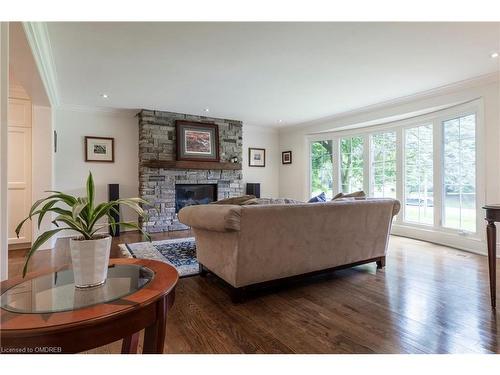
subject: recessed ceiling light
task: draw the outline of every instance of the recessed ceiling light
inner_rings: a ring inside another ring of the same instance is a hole
[[[204,112],[208,112],[211,110],[209,108],[205,108],[204,111]]]
[[[495,58],[499,57],[499,53],[497,52],[492,52],[490,55],[491,58]]]
[[[109,97],[109,95],[104,93],[100,95],[102,96],[101,97],[104,99],[108,99]]]
[[[278,119],[278,123],[282,123],[284,121],[280,119],[279,121]]]

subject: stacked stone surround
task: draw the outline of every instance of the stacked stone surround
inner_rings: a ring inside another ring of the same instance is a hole
[[[159,232],[186,229],[187,227],[179,222],[175,210],[175,184],[217,184],[217,194],[219,199],[241,195],[243,193],[242,170],[194,170],[151,168],[143,166],[144,161],[153,160],[176,161],[176,137],[175,120],[184,120],[217,124],[219,132],[219,153],[221,162],[229,162],[232,157],[237,157],[240,164],[242,160],[242,122],[238,121],[160,111],[142,110],[138,113],[139,125],[139,196],[151,203],[155,207],[149,209],[145,207],[149,217],[148,221],[142,222],[142,228],[150,232]]]

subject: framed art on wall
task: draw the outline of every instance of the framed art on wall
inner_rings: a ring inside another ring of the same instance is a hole
[[[252,167],[265,167],[265,149],[261,148],[249,148],[249,166]]]
[[[292,164],[292,151],[285,151],[283,152],[282,153],[282,164]]]
[[[85,136],[85,162],[114,162],[114,138],[103,137]]]
[[[177,160],[196,161],[219,161],[219,142],[218,127],[216,124],[186,121],[182,120],[176,120],[176,130]]]

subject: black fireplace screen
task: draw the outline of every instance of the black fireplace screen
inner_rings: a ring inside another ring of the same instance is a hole
[[[185,206],[194,205],[207,204],[217,200],[217,184],[175,184],[175,205],[176,213]]]

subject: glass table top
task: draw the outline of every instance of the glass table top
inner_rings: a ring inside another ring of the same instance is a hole
[[[50,313],[74,310],[102,303],[113,301],[131,294],[141,289],[153,279],[154,272],[148,268],[137,265],[113,265],[108,268],[108,276],[106,282],[102,285],[94,288],[84,289],[75,288],[74,283],[73,269],[56,272],[25,281],[10,288],[1,295],[1,307],[6,310],[18,313]]]

